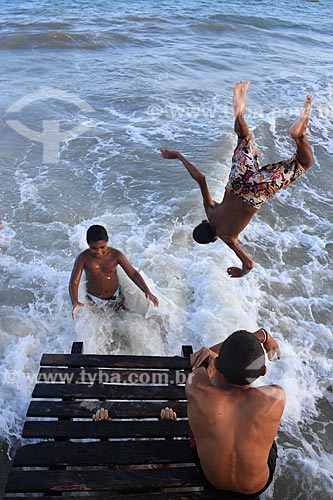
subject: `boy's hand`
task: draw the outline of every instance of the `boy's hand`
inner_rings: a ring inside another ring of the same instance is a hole
[[[152,301],[152,302],[156,308],[157,306],[158,308],[159,302],[159,301],[157,297],[155,296],[150,292],[149,292],[145,294],[145,297],[151,301]]]
[[[72,313],[72,317],[74,321],[76,317],[76,314],[79,308],[84,306],[86,305],[80,302],[75,302],[73,306]]]
[[[178,151],[174,150],[169,150],[165,148],[162,147],[161,150],[161,154],[163,158],[168,159],[178,159]]]

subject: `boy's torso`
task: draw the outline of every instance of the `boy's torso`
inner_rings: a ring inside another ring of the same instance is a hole
[[[119,282],[117,272],[118,258],[118,251],[109,247],[107,255],[99,257],[92,256],[89,250],[84,251],[85,264],[84,262],[84,268],[87,280],[86,287],[87,285],[87,291],[93,295],[100,298],[107,299],[111,298],[119,287]]]

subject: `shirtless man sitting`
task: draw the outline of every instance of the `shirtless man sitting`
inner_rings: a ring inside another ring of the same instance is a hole
[[[197,454],[198,466],[208,482],[208,487],[213,487],[229,494],[233,492],[238,494],[237,498],[257,498],[269,485],[273,478],[277,449],[274,440],[278,430],[285,403],[285,392],[279,385],[266,385],[254,388],[250,385],[255,379],[266,374],[264,348],[270,360],[276,355],[280,359],[280,350],[278,344],[266,330],[261,329],[253,333],[242,330],[232,334],[223,342],[209,349],[204,347],[191,356],[192,371],[186,383],[186,393],[188,401],[188,418],[195,442],[192,446]]]
[[[312,97],[308,96],[305,102],[301,116],[292,126],[289,131],[291,136],[296,141],[297,151],[289,160],[284,161],[259,168],[258,153],[244,118],[246,107],[246,96],[250,81],[238,81],[235,86],[233,99],[235,119],[235,131],[238,136],[238,142],[232,158],[232,166],[222,203],[218,203],[212,199],[206,181],[205,176],[178,151],[162,148],[161,153],[164,158],[181,160],[188,172],[198,183],[200,187],[207,219],[195,228],[193,232],[193,237],[197,243],[211,243],[220,238],[231,248],[242,262],[242,268],[234,267],[229,267],[227,271],[230,277],[241,277],[248,273],[253,267],[254,263],[241,247],[238,241],[239,235],[249,223],[262,204],[280,189],[286,187],[295,180],[313,164],[313,158],[312,151],[306,136],[306,130],[309,119]]]
[[[221,498],[256,499],[272,483],[277,453],[277,447],[274,439],[277,433],[285,404],[285,392],[279,385],[267,385],[254,388],[250,385],[254,380],[266,374],[264,348],[271,362],[275,355],[280,359],[280,350],[278,344],[266,330],[260,329],[255,332],[238,331],[229,336],[225,341],[208,349],[204,347],[191,356],[192,371],[188,378],[185,389],[188,402],[187,412],[191,431],[190,441],[193,453],[193,458],[206,481],[207,487],[220,490]],[[101,407],[92,417],[94,421],[111,421],[108,410]],[[167,407],[161,410],[160,419],[176,421],[178,417],[172,408]]]
[[[152,294],[140,273],[136,270],[119,250],[108,246],[108,234],[104,227],[99,225],[92,225],[87,232],[87,242],[90,248],[83,251],[76,259],[69,283],[69,291],[73,307],[72,312],[72,316],[74,320],[79,308],[85,305],[78,300],[78,290],[80,281],[83,271],[85,271],[87,282],[87,296],[90,301],[96,305],[107,307],[114,310],[118,310],[124,307],[124,298],[119,283],[117,272],[117,266],[120,265],[132,281],[144,292],[147,299],[151,300],[156,308],[159,302],[157,298]]]

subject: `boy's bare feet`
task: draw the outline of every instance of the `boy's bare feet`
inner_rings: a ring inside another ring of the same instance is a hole
[[[305,136],[306,130],[308,123],[309,120],[312,101],[312,96],[308,95],[305,101],[302,112],[300,117],[291,127],[289,131],[291,137],[295,139],[300,138]]]
[[[248,81],[237,81],[234,87],[233,103],[234,109],[234,113],[235,117],[243,116],[245,115],[246,107],[246,98],[248,89],[250,84],[250,80],[246,80]]]

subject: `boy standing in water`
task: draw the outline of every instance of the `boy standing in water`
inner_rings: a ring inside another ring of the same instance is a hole
[[[193,232],[193,237],[197,243],[211,243],[220,238],[232,249],[242,262],[242,268],[230,267],[226,270],[231,278],[243,277],[253,268],[254,263],[241,247],[238,241],[238,237],[264,202],[280,189],[286,187],[295,180],[313,164],[312,150],[305,135],[310,113],[312,97],[308,96],[305,102],[301,117],[290,127],[290,135],[295,140],[297,148],[296,153],[288,160],[260,167],[258,161],[258,152],[255,146],[244,117],[246,109],[246,96],[250,81],[238,81],[234,88],[234,99],[235,131],[238,136],[238,142],[232,158],[232,166],[222,203],[218,203],[212,199],[206,181],[205,176],[178,151],[161,148],[161,154],[165,159],[179,159],[191,175],[198,183],[200,187],[207,219],[195,228]]]
[[[73,306],[72,315],[74,320],[79,308],[85,305],[78,300],[78,289],[83,270],[85,271],[87,280],[86,286],[88,299],[96,305],[107,307],[114,310],[124,309],[124,298],[119,283],[117,272],[117,266],[120,265],[132,281],[144,292],[147,299],[151,300],[156,308],[158,305],[158,299],[152,294],[140,273],[136,270],[119,250],[108,246],[108,234],[104,227],[99,225],[92,225],[87,232],[87,242],[90,248],[80,253],[76,259],[69,283],[69,292]]]

